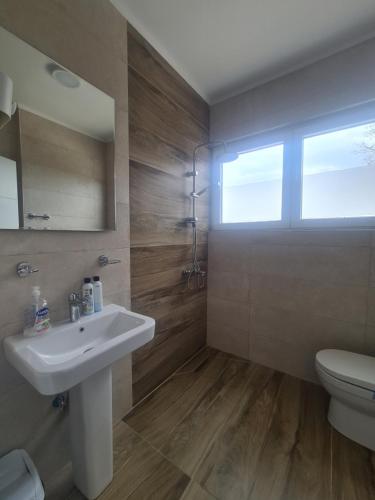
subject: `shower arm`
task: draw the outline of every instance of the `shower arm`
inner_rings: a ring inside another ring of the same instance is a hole
[[[192,173],[193,177],[196,177],[197,173],[196,168],[196,159],[198,150],[204,147],[209,147],[207,148],[212,149],[219,145],[223,146],[226,150],[226,143],[223,141],[208,141],[210,142],[201,143],[197,145],[194,149],[193,154],[193,169]],[[194,183],[194,178],[193,181]]]

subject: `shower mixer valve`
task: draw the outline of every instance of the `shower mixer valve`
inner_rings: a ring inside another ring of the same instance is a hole
[[[195,268],[191,267],[184,270],[182,274],[187,280],[187,288],[188,290],[201,289],[205,288],[206,278],[207,274],[204,270],[203,272],[198,265],[198,268]]]

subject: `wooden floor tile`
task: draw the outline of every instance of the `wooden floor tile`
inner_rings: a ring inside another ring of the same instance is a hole
[[[249,497],[250,500],[257,500],[261,498],[274,499],[280,499],[285,488],[287,481],[291,455],[297,442],[297,432],[299,423],[300,409],[300,393],[301,381],[288,376],[284,376],[278,393],[276,397],[276,402],[275,409],[270,427],[265,440],[263,448],[259,456],[257,465],[255,469],[253,478],[254,482]]]
[[[197,372],[193,372],[177,375],[167,381],[166,386],[163,386],[138,406],[125,418],[125,422],[141,434],[143,438],[159,449],[164,445],[171,431],[179,422],[183,420],[193,407],[199,404],[200,399],[204,396],[217,381],[229,361],[224,357],[223,356],[211,357]]]
[[[225,424],[213,444],[201,462],[195,478],[204,488],[219,499],[233,499],[238,500],[247,499],[255,479],[255,472],[259,457],[271,423],[277,395],[282,378],[281,374],[278,374],[267,368],[255,366],[248,380],[248,384],[241,400],[237,406],[233,407],[230,417]]]
[[[193,481],[191,481],[182,496],[180,500],[216,500],[216,497],[213,496],[202,488],[200,485]]]
[[[332,494],[331,473],[332,468],[331,449],[331,427],[327,420],[327,416],[329,397],[322,387],[306,382],[301,382],[301,400],[299,426],[296,438],[296,442],[290,454],[290,462],[288,478],[282,500],[298,500],[302,499],[317,500],[330,499]]]
[[[246,395],[248,384],[249,376],[254,367],[250,364],[238,363],[234,360],[229,360],[226,368],[217,380],[189,409],[183,419],[164,436],[164,443],[160,451],[187,474],[193,477],[207,451],[214,442],[233,410]]]
[[[98,500],[375,500],[375,453],[351,441],[332,429],[327,419],[329,395],[321,387],[214,350],[208,349],[201,352],[180,369],[165,383],[143,401],[114,430],[114,479]],[[75,489],[67,500],[82,500],[82,495]]]
[[[190,479],[175,466],[152,448],[127,425],[123,422],[116,430],[114,438],[115,446],[114,455],[115,459],[114,478],[112,482],[100,497],[100,500],[136,499],[141,500],[151,499],[158,500],[177,499],[181,496],[188,484]]]

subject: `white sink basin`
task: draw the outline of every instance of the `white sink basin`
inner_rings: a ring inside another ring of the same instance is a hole
[[[5,352],[8,359],[19,372],[43,395],[52,395],[66,391],[102,369],[143,345],[154,337],[155,321],[151,318],[131,312],[120,306],[114,304],[104,307],[102,312],[83,318],[77,323],[67,322],[54,327],[47,333],[37,337],[26,338],[22,335],[11,336],[5,339]]]
[[[74,483],[88,499],[95,499],[111,481],[113,476],[112,409],[112,375],[111,364],[153,339],[155,328],[155,321],[151,318],[131,312],[120,306],[112,304],[104,308],[102,312],[83,318],[77,323],[66,322],[53,327],[49,332],[36,337],[26,338],[22,335],[12,336],[5,339],[4,346],[7,358],[14,366],[41,394],[50,395],[69,390],[69,417]]]

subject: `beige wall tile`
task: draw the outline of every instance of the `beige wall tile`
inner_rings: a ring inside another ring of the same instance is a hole
[[[375,326],[375,288],[372,286],[368,288],[368,299],[367,306],[368,304],[367,319],[367,323],[372,326]]]
[[[241,273],[245,273],[250,271],[251,247],[244,242],[234,239],[233,241],[227,240],[214,242],[210,242],[209,247],[208,262],[210,274],[214,270]]]
[[[372,236],[370,231],[264,231],[212,231],[209,236],[208,339],[209,344],[225,351],[239,353],[246,340],[249,345],[249,358],[257,362],[302,378],[316,381],[314,357],[318,350],[326,348],[336,348],[359,352],[375,353],[375,294],[368,284],[373,282],[375,264],[370,265]],[[242,312],[247,306],[251,311],[248,323],[244,322]],[[214,324],[215,314],[220,320]],[[235,325],[229,324],[233,316]]]
[[[129,138],[128,123],[129,115],[128,111],[123,109],[120,107],[116,107],[115,114],[115,129],[116,139],[118,136],[121,140],[115,142],[115,160],[118,156],[124,158],[129,158]]]
[[[365,326],[363,325],[314,316],[302,312],[284,311],[275,308],[257,307],[252,311],[250,332],[249,355],[250,359],[286,372],[292,375],[311,380],[316,380],[314,363],[315,353],[322,349],[334,348],[357,352],[365,352]]]
[[[67,419],[68,413],[58,411],[52,407],[52,397],[43,397],[26,382],[15,388],[12,392],[0,397],[0,426],[2,430],[2,437],[0,447],[0,456],[11,449],[20,447],[26,449],[34,460],[42,479],[48,478],[65,465],[69,460]]]
[[[311,281],[320,281],[324,283],[330,283],[367,286],[369,268],[370,252],[368,247],[339,247],[309,246],[253,245],[252,250],[252,273],[259,275],[271,275],[300,278]]]
[[[117,231],[93,232],[65,232],[1,231],[0,299],[0,338],[22,330],[24,309],[30,302],[30,291],[32,284],[40,284],[44,295],[48,299],[53,319],[58,320],[67,316],[67,294],[80,286],[82,275],[100,274],[103,280],[105,301],[130,306],[130,297],[128,143],[128,122],[126,21],[107,0],[18,0],[4,0],[0,5],[0,24],[7,29],[116,99],[116,127],[115,172],[118,196],[117,209]],[[8,364],[1,347],[0,358],[0,424],[1,432],[0,455],[15,447],[26,448],[33,458],[46,485],[49,498],[62,498],[72,483],[68,445],[67,412],[60,412],[52,408],[51,399],[40,395]],[[132,399],[131,361],[129,356],[115,365],[113,381],[113,412],[115,420],[121,418],[129,409]],[[15,277],[15,265],[22,260],[27,260],[40,268],[40,272],[25,280]],[[100,254],[121,258],[121,264],[99,268],[96,260]],[[53,130],[48,130],[51,145],[56,138]]]
[[[248,354],[249,328],[250,326],[250,305],[236,301],[232,301],[223,299],[213,296],[208,291],[207,316],[207,341],[208,345],[217,349],[237,355],[241,357],[247,358]]]
[[[370,286],[375,286],[375,253],[373,248],[371,248],[370,261],[370,273],[369,280]]]
[[[219,242],[229,242],[233,241],[240,242],[244,245],[256,245],[258,244],[271,245],[312,246],[310,245],[327,246],[363,246],[368,247],[372,239],[372,232],[368,230],[332,229],[306,229],[302,230],[290,229],[275,229],[259,230],[254,229],[250,230],[217,230],[209,232],[210,243]]]
[[[221,324],[220,322],[207,321],[207,344],[211,347],[225,352],[230,353],[245,359],[248,359],[249,345],[249,335],[248,331]]]
[[[316,346],[317,349],[332,348],[355,350],[362,353],[364,349],[365,333],[365,326],[360,324],[346,322],[328,318],[318,317],[304,312],[284,311],[277,308],[259,307],[253,307],[251,314],[251,319],[250,338],[254,335],[265,335],[271,338],[281,338],[292,345],[305,346]]]
[[[118,156],[116,162],[118,166],[115,178],[115,187],[116,199],[118,203],[128,203],[129,199],[129,164],[128,157],[124,157]]]
[[[365,353],[371,356],[375,356],[375,327],[370,325],[366,325],[365,336]]]
[[[249,303],[250,297],[250,276],[246,273],[239,273],[226,271],[222,271],[219,269],[213,269],[208,275],[208,288],[210,296],[240,302]]]
[[[250,324],[250,307],[248,304],[244,304],[237,301],[227,300],[212,296],[209,296],[207,304],[207,321],[210,323],[215,323],[235,329],[239,329],[244,331],[248,331]]]
[[[366,323],[367,306],[366,302],[368,290],[366,286],[352,286],[328,284],[323,281],[312,281],[268,275],[260,276],[256,275],[251,277],[251,304],[255,306],[274,307],[289,311],[304,312],[309,314],[362,324]]]
[[[0,327],[0,398],[7,393],[11,393],[17,386],[24,384],[25,380],[19,373],[6,359],[2,341],[6,336],[18,334],[22,330],[23,326],[23,321],[19,320],[8,325]]]
[[[314,358],[315,352],[311,349],[301,348],[284,341],[282,337],[271,337],[255,335],[251,337],[249,345],[249,359],[255,362],[294,376],[308,381],[318,382],[314,367]]]
[[[127,24],[125,19],[119,15],[118,11],[113,5],[101,0],[82,0],[78,2],[75,0],[52,0],[60,7],[63,13],[74,20],[74,22],[79,22],[85,32],[89,32],[98,39],[101,43],[107,47],[109,53],[113,54],[121,58],[126,62],[127,60]]]
[[[355,230],[323,229],[319,230],[315,229],[304,230],[284,229],[286,230],[254,231],[250,232],[250,241],[255,244],[270,244],[312,246],[336,246],[353,247],[363,246],[368,247],[371,240],[371,232],[367,230]]]
[[[10,324],[23,318],[24,312],[31,302],[31,286],[40,285],[42,296],[47,299],[51,309],[52,320],[59,320],[68,317],[68,304],[67,299],[70,292],[81,289],[83,276],[91,276],[99,274],[103,280],[104,296],[110,295],[120,290],[129,289],[128,277],[127,273],[130,267],[130,260],[129,249],[111,250],[110,257],[121,259],[121,263],[101,268],[98,263],[99,251],[92,251],[36,254],[4,257],[0,269],[0,301],[3,311],[0,317],[0,327]],[[30,278],[22,280],[17,276],[15,271],[17,263],[21,261],[30,262],[39,269],[39,273],[34,273]]]

